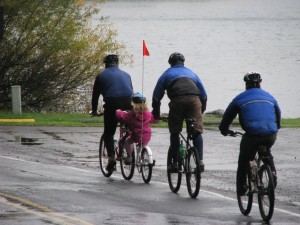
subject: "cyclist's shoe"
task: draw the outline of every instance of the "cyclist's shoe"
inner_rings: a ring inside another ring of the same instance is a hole
[[[168,169],[169,172],[174,173],[178,172],[179,170],[178,164],[179,163],[175,162],[171,164],[170,164],[167,169]]]
[[[107,171],[111,172],[115,170],[116,162],[116,161],[115,157],[109,157],[108,162],[106,169]]]
[[[204,160],[200,160],[200,171],[201,173],[205,171],[204,168],[205,167],[203,161]]]
[[[244,196],[246,193],[248,189],[248,185],[246,184],[244,184],[239,187],[238,188],[237,192],[239,196]]]
[[[131,165],[132,163],[132,157],[128,156],[124,161],[125,165]]]
[[[272,172],[274,184],[274,188],[276,188],[277,184],[277,176],[276,172]]]

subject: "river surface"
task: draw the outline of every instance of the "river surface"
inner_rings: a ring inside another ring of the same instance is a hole
[[[129,53],[133,55],[134,62],[131,66],[121,64],[120,67],[131,74],[135,90],[144,92],[151,107],[152,93],[158,78],[169,66],[167,62],[170,54],[176,51],[183,53],[186,59],[185,65],[198,74],[205,86],[208,96],[208,102],[207,111],[212,111],[218,109],[225,109],[229,103],[236,95],[244,90],[243,75],[250,71],[256,71],[262,74],[262,88],[271,93],[278,101],[282,110],[282,116],[286,118],[300,118],[300,5],[300,1],[296,0],[189,0],[182,1],[160,0],[108,0],[105,4],[101,5],[101,11],[98,17],[94,17],[95,24],[100,16],[108,16],[110,21],[118,32],[117,40],[125,44]],[[145,40],[150,55],[143,58],[142,53],[142,40]],[[162,112],[168,112],[168,99],[166,95],[162,102]]]

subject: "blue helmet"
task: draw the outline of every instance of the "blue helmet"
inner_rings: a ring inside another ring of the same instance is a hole
[[[132,102],[137,104],[140,103],[145,103],[146,101],[146,97],[142,94],[138,92],[137,92],[135,93],[131,96],[131,98]]]

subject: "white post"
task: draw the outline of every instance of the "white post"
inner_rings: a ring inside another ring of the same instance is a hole
[[[21,103],[21,87],[18,85],[14,85],[16,86],[11,86],[12,100],[12,106],[13,114],[22,114]]]

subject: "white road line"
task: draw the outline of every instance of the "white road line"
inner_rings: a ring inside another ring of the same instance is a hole
[[[228,200],[234,201],[238,201],[236,199],[229,197],[213,192],[200,189],[200,192],[206,193],[214,196]],[[92,174],[99,174],[99,172],[88,171],[88,170],[76,168],[77,167],[64,166],[58,165],[58,166],[75,170]],[[291,212],[287,210],[276,208],[274,206],[274,210],[291,215],[300,218],[300,214],[292,212]],[[3,156],[0,155],[0,158],[4,158],[14,160],[19,161],[36,164],[41,164],[43,163],[37,162],[33,162],[21,159],[11,157]],[[151,181],[151,183],[156,183],[162,185],[167,185],[169,184],[161,182],[155,181]],[[122,180],[123,178],[118,176],[112,175],[111,177]],[[254,203],[252,204],[257,207],[258,207],[258,204]]]

